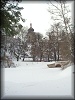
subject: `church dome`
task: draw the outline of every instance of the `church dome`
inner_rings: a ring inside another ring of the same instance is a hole
[[[31,32],[35,31],[34,30],[34,29],[30,27],[28,30],[28,33]]]
[[[34,30],[32,27],[32,23],[30,23],[30,28],[28,29],[28,33],[35,31]]]

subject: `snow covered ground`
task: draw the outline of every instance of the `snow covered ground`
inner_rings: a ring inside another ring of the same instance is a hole
[[[74,84],[73,79],[74,79],[73,76],[73,67],[72,65],[65,69],[66,70],[61,70],[61,68],[49,68],[48,69],[47,64],[53,63],[55,62],[24,62],[20,61],[18,62],[14,60],[14,64],[15,63],[17,67],[15,68],[2,68],[3,75],[2,84],[3,82],[2,87],[2,94],[3,92],[2,98],[31,98],[29,99],[34,98],[73,98],[73,82]]]

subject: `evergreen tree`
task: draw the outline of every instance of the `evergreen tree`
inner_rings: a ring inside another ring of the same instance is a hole
[[[21,19],[24,23],[25,21],[25,19],[23,19],[20,11],[24,8],[22,7],[18,7],[19,0],[18,1],[14,1],[14,0],[13,1],[9,1],[9,0],[8,1],[4,0],[1,0],[1,6],[0,4],[1,12],[1,24],[0,29],[2,33],[3,31],[6,35],[13,36],[16,34],[18,34],[17,28],[21,29],[22,27],[22,26],[19,22]]]

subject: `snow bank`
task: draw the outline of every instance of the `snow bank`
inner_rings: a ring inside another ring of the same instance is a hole
[[[73,70],[72,71],[73,67],[74,66],[70,66],[64,70],[61,70],[61,68],[49,68],[48,69],[47,64],[51,62],[23,62],[19,61],[19,62],[14,61],[17,65],[17,67],[15,68],[8,68],[4,69],[3,74],[4,72],[3,84],[4,82],[3,91],[3,96],[4,98],[9,97],[11,98],[11,96],[14,97],[21,97],[21,96],[25,98],[35,98],[33,97],[38,98],[45,97],[45,98],[49,97],[47,98],[56,97],[73,97],[73,84],[72,86],[73,82],[72,84],[73,80],[72,82],[73,76],[72,74]],[[52,62],[50,63],[55,63],[53,62]]]

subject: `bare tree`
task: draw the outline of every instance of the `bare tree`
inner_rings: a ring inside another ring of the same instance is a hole
[[[69,47],[70,48],[68,48],[70,52],[70,56],[71,54],[72,48],[71,39],[70,38],[72,33],[71,26],[72,22],[71,21],[71,17],[69,15],[70,11],[68,7],[70,6],[67,5],[67,1],[63,1],[59,0],[60,1],[56,1],[52,3],[50,0],[50,2],[48,10],[51,15],[52,13],[52,17],[50,17],[54,20],[53,21],[57,23],[57,22],[61,22],[62,23],[62,27],[64,30],[66,34],[66,36],[67,38],[66,37]],[[58,58],[59,58],[59,57],[58,56]]]

